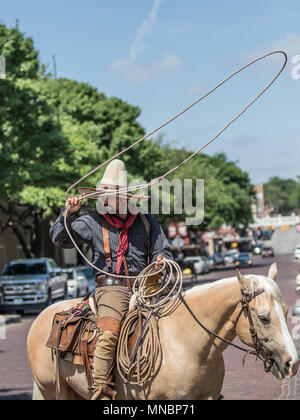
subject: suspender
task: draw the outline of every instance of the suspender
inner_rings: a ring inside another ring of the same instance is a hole
[[[145,230],[146,228],[147,238],[147,263],[149,266],[150,262],[150,242],[151,238],[150,233],[151,233],[150,224],[145,214],[141,213],[139,214],[141,219],[144,224]]]
[[[103,216],[102,221],[102,232],[104,248],[105,260],[107,267],[110,268],[112,267],[111,253],[110,252],[109,238],[108,223],[107,221]]]
[[[104,248],[105,260],[106,264],[110,269],[112,266],[112,262],[110,249],[108,223],[107,221],[103,216],[102,221],[102,231]],[[145,215],[140,213],[139,215],[144,225],[147,235],[147,263],[149,266],[150,262],[150,251],[151,231],[150,224],[146,216]],[[123,251],[122,247],[121,247],[123,254],[123,258],[124,268],[126,276],[128,276],[128,270],[126,261],[125,254]],[[121,245],[121,237],[119,232],[118,231],[118,235],[120,243]]]

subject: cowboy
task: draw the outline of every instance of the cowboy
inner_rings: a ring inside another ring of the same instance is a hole
[[[152,215],[133,214],[131,206],[127,206],[129,199],[136,199],[132,194],[115,194],[111,197],[105,197],[96,195],[98,212],[78,217],[76,214],[81,208],[82,197],[69,197],[61,214],[50,229],[50,235],[54,244],[64,248],[73,248],[73,244],[70,239],[64,226],[64,214],[68,206],[67,224],[73,237],[77,244],[89,244],[91,248],[93,265],[106,272],[107,276],[95,271],[96,285],[94,295],[98,311],[98,324],[99,332],[94,354],[94,363],[93,378],[94,382],[92,399],[114,399],[115,393],[111,381],[117,343],[123,319],[128,311],[131,294],[132,279],[109,277],[110,273],[122,276],[137,276],[151,262],[155,262],[155,267],[158,272],[163,266],[163,258],[173,259],[168,242],[161,227]],[[127,186],[127,174],[125,166],[121,160],[114,159],[107,167],[101,180],[94,191],[101,189],[117,190]],[[93,189],[81,188],[81,192],[90,194]],[[147,223],[150,230],[147,237]]]

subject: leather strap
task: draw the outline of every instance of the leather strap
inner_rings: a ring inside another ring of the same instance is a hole
[[[140,212],[140,217],[145,227],[147,235],[147,263],[149,266],[150,262],[150,243],[151,235],[150,237],[151,231],[150,224],[145,214],[141,213]]]
[[[102,221],[102,232],[104,248],[105,260],[107,267],[111,267],[112,265],[111,254],[110,250],[109,237],[108,223],[106,219],[103,216]]]
[[[89,361],[88,354],[88,341],[86,340],[80,342],[80,349],[84,365],[86,373],[88,384],[89,389],[91,389],[93,385],[93,378]]]

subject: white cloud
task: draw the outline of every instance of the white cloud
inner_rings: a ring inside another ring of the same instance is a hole
[[[287,34],[286,36],[273,43],[271,47],[275,50],[282,50],[286,52],[288,56],[292,56],[298,54],[300,54],[300,34]]]
[[[126,79],[134,83],[144,83],[156,76],[160,76],[166,74],[170,74],[170,73],[178,70],[182,65],[181,61],[178,57],[171,54],[167,53],[163,59],[155,61],[153,64],[148,67],[138,64],[129,58],[125,58],[117,61],[112,65],[111,69],[112,71],[122,75]]]
[[[286,34],[285,36],[270,44],[263,47],[263,46],[258,48],[252,52],[243,56],[243,58],[250,60],[257,58],[269,52],[276,51],[280,50],[285,52],[290,60],[294,55],[300,54],[300,34]]]
[[[204,94],[204,86],[201,84],[196,84],[186,89],[186,92],[188,96],[196,96]]]
[[[136,35],[130,46],[128,56],[118,60],[112,64],[111,71],[119,74],[128,80],[134,83],[145,83],[154,77],[173,72],[179,69],[182,65],[181,61],[177,56],[167,53],[162,59],[154,61],[153,63],[148,66],[143,65],[136,62],[137,56],[146,48],[144,41],[146,34],[150,33],[153,26],[156,22],[159,8],[164,0],[154,0],[152,8],[146,20],[142,22],[142,23],[137,30]]]
[[[143,21],[141,25],[138,29],[135,38],[132,43],[130,49],[129,54],[129,58],[132,60],[136,59],[136,58],[141,51],[145,48],[145,45],[143,41],[145,35],[151,31],[153,25],[156,23],[158,10],[163,0],[154,0],[154,3],[151,11],[148,17],[145,21]]]

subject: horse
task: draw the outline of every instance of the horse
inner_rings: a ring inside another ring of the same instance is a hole
[[[248,317],[242,310],[241,297],[250,296],[248,309],[251,314],[252,323],[262,348],[257,352],[266,359],[266,353],[272,356],[271,372],[278,379],[288,379],[296,375],[299,363],[298,355],[287,325],[287,309],[276,281],[277,267],[274,262],[269,269],[268,276],[252,275],[243,275],[237,270],[236,276],[201,285],[197,285],[186,291],[184,298],[193,315],[204,325],[219,336],[219,338],[200,327],[186,307],[181,302],[173,312],[159,320],[159,333],[163,357],[158,372],[146,388],[140,385],[131,385],[130,390],[130,399],[157,400],[217,400],[221,392],[225,373],[223,352],[237,336],[243,344],[253,348],[254,344]],[[33,399],[53,400],[57,399],[88,400],[92,394],[88,387],[85,371],[82,366],[73,365],[70,361],[60,360],[60,393],[56,396],[55,373],[55,364],[52,359],[51,349],[46,347],[46,342],[50,333],[54,314],[63,310],[67,310],[79,303],[78,298],[53,304],[40,313],[32,325],[27,338],[27,353],[34,381]],[[117,369],[115,369],[117,399],[126,400],[126,390]]]

